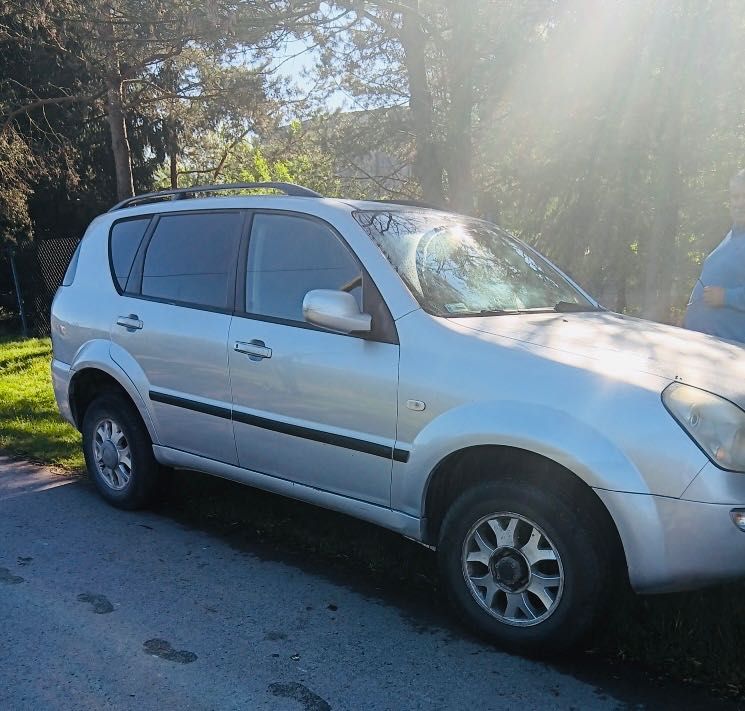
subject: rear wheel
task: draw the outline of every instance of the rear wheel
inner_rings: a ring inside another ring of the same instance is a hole
[[[83,447],[88,471],[100,494],[112,505],[125,509],[136,509],[148,505],[153,499],[162,470],[152,454],[152,443],[139,414],[129,400],[118,392],[110,391],[100,394],[87,408],[82,425]]]
[[[512,480],[475,486],[463,493],[450,507],[441,528],[438,552],[441,574],[450,601],[463,620],[478,633],[486,636],[508,650],[544,656],[574,647],[584,639],[608,603],[611,590],[613,563],[612,549],[599,521],[592,511],[565,493]]]

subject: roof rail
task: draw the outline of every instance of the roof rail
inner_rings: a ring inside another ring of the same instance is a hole
[[[260,189],[273,189],[281,191],[289,196],[322,198],[322,195],[308,188],[291,183],[283,182],[250,182],[248,183],[235,183],[212,185],[204,185],[171,189],[147,193],[128,198],[114,205],[109,211],[110,212],[138,204],[170,198],[174,200],[184,199],[192,197],[194,193],[204,193],[231,190]]]

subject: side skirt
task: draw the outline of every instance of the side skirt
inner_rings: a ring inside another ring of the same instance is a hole
[[[157,445],[153,445],[154,456],[159,463],[173,468],[199,471],[275,493],[349,515],[372,523],[401,534],[406,537],[421,543],[421,520],[402,512],[308,486],[295,482],[170,448]]]

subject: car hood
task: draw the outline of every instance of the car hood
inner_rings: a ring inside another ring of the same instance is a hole
[[[525,314],[453,319],[465,328],[549,349],[560,359],[562,353],[594,359],[603,364],[603,370],[620,373],[630,370],[652,374],[670,380],[677,380],[725,396],[745,408],[745,346],[696,332],[608,312],[584,312],[580,313]]]

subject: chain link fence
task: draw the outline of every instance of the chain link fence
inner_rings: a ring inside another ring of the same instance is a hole
[[[50,336],[50,311],[52,300],[57,289],[61,285],[65,272],[79,240],[75,238],[57,238],[59,239],[38,240],[20,249],[0,251],[0,329],[7,334],[35,336]]]

